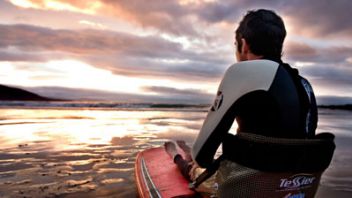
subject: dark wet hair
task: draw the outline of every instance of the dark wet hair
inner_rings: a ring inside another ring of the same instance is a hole
[[[242,44],[241,39],[244,38],[249,46],[252,53],[258,55],[262,55],[264,59],[267,59],[279,62],[281,62],[283,43],[286,36],[286,32],[284,23],[280,16],[270,10],[261,9],[257,10],[252,10],[247,12],[240,23],[236,31],[237,50],[241,52]]]

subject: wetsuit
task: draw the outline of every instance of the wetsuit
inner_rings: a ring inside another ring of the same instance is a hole
[[[233,65],[227,70],[219,87],[216,99],[207,116],[200,132],[192,149],[192,158],[202,167],[206,167],[212,163],[216,151],[221,143],[226,139],[229,130],[235,118],[238,123],[238,132],[254,133],[266,136],[292,138],[304,138],[314,136],[317,123],[317,111],[315,99],[313,91],[308,81],[297,74],[286,64],[280,64],[276,62],[268,60],[253,60],[240,62]]]

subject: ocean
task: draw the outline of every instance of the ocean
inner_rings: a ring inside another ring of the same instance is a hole
[[[191,146],[205,118],[208,107],[204,105],[154,104],[138,104],[107,102],[20,102],[0,102],[0,197],[136,197],[137,193],[134,181],[134,165],[135,157],[138,152],[147,148],[160,146],[167,140],[183,140]],[[322,177],[317,197],[352,197],[352,111],[319,109],[319,120],[317,132],[331,132],[335,134],[337,147],[331,164]]]

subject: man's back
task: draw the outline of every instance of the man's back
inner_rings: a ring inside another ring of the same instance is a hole
[[[237,132],[245,132],[274,137],[293,138],[304,138],[314,135],[315,128],[306,131],[304,125],[314,123],[315,127],[317,122],[316,105],[312,105],[306,106],[305,96],[307,93],[300,91],[300,87],[304,86],[295,82],[296,78],[300,78],[298,75],[290,73],[289,69],[280,64],[277,69],[274,77],[268,90],[255,90],[245,95],[238,99],[235,110],[237,113],[236,119],[239,127]],[[305,113],[307,108],[311,108],[311,112],[316,112],[306,121]],[[314,94],[312,94],[311,100],[315,100]]]
[[[209,112],[203,126],[193,147],[193,157],[200,165],[207,166],[212,162],[215,151],[224,139],[235,118],[238,122],[240,132],[254,133],[267,136],[293,138],[291,137],[301,138],[307,136],[301,125],[305,123],[305,119],[300,112],[305,111],[303,104],[300,99],[297,87],[291,74],[280,64],[276,62],[268,60],[255,60],[253,61],[245,61],[235,64],[228,69],[219,87],[217,101]],[[310,122],[316,122],[316,118],[311,117]]]

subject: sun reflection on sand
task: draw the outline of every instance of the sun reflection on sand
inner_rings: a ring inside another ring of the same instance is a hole
[[[17,197],[29,196],[34,197],[58,197],[62,196],[81,197],[87,196],[92,197],[136,197],[133,174],[135,157],[137,153],[143,149],[162,145],[165,141],[181,139],[191,145],[201,127],[206,112],[202,111],[162,110],[155,109],[151,110],[123,110],[80,109],[0,109],[0,196]],[[340,179],[344,183],[343,187],[350,184],[350,167],[350,132],[350,112],[336,111],[320,112],[321,118],[319,122],[319,132],[330,130],[335,133],[338,147],[331,166],[322,179],[325,186],[332,186],[339,185]],[[236,133],[237,125],[236,122],[231,129],[231,133]],[[341,176],[341,170],[345,174]]]
[[[177,112],[174,119],[166,117],[170,116],[169,112],[156,112],[152,111],[148,112],[132,111],[114,111],[92,110],[39,110],[32,109],[20,110],[11,110],[1,109],[2,114],[13,119],[9,120],[0,120],[0,128],[2,136],[2,146],[13,146],[22,142],[49,141],[48,147],[52,150],[67,150],[81,147],[81,144],[85,145],[102,144],[110,144],[131,143],[136,140],[132,137],[140,135],[149,136],[152,134],[163,133],[170,131],[170,127],[166,127],[166,125],[172,125],[172,129],[177,130],[184,130],[184,124],[192,124],[192,121],[177,119]],[[154,116],[163,118],[159,120],[153,120]],[[23,123],[21,124],[12,124],[14,123]]]
[[[162,145],[168,139],[182,138],[188,142],[192,142],[204,116],[204,112],[184,112],[177,110],[166,111],[150,110],[118,110],[81,109],[0,109],[0,196],[19,196],[26,195],[34,197],[46,197],[69,195],[81,197],[86,193],[90,196],[104,196],[109,193],[115,197],[136,197],[135,193],[133,173],[135,156],[137,152],[145,148]]]

